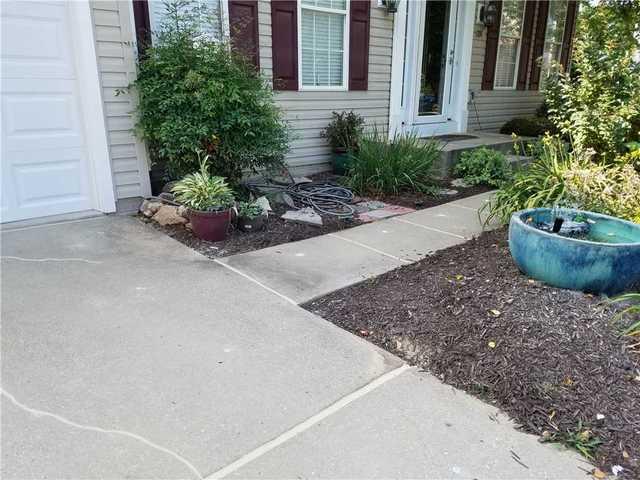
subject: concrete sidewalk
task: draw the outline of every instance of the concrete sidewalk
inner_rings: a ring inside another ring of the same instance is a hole
[[[401,360],[299,308],[273,284],[269,287],[204,257],[132,218],[104,217],[77,222],[2,232],[2,479],[52,478],[83,479],[122,478],[314,477],[567,478],[583,478],[582,461],[513,429],[494,409],[402,364]],[[379,272],[407,262],[360,246],[375,258]],[[330,236],[348,249],[359,244]]]
[[[367,224],[326,235],[224,258],[220,261],[284,295],[296,303],[302,303],[420,259],[438,250],[462,243],[481,233],[486,227],[484,223],[485,214],[479,211],[491,196],[490,192],[439,206]]]

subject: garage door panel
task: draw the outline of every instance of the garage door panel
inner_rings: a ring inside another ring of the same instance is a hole
[[[74,66],[66,14],[66,7],[62,2],[53,4],[27,3],[26,7],[15,2],[3,2],[2,47],[3,66],[3,78],[48,77],[55,77],[72,78],[74,74]],[[17,37],[21,41],[14,41]]]
[[[78,116],[79,108],[76,98],[70,93],[63,94],[57,93],[36,94],[32,95],[5,93],[3,97],[3,106],[6,149],[10,151],[19,151],[25,149],[25,142],[29,142],[31,146],[29,149],[43,149],[81,147],[83,140]]]
[[[69,2],[32,3],[11,1],[2,3],[2,89],[1,102],[3,115],[2,130],[2,222],[92,209],[94,205],[94,189],[91,173],[80,98],[79,80],[71,38],[72,26]]]

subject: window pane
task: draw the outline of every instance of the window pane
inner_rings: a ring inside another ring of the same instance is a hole
[[[344,32],[345,15],[312,11],[313,10],[301,9],[302,81],[302,86],[343,86],[343,78]]]
[[[568,4],[568,0],[560,0],[549,3],[549,10],[545,34],[545,40],[542,60],[540,81],[543,86],[552,62],[558,62],[560,58],[566,20]]]
[[[177,10],[183,15],[191,19],[201,34],[216,42],[222,40],[222,20],[219,0],[199,0],[195,2],[187,4],[176,4]],[[149,0],[148,4],[150,19],[151,29],[155,36],[167,22],[171,23],[172,16],[167,7],[166,1],[162,0]]]
[[[519,38],[521,34],[525,2],[518,0],[511,0],[509,1],[503,1],[502,8],[502,15],[500,28],[502,36],[515,37]]]
[[[520,42],[518,39],[506,38],[501,38],[498,49],[499,53],[497,61],[495,77],[495,87],[513,87],[514,83],[518,51]]]
[[[517,70],[517,64],[523,20],[525,2],[518,0],[505,0],[502,4],[502,10],[500,28],[500,37],[498,46],[495,79],[494,83],[495,87],[502,87],[513,88]]]

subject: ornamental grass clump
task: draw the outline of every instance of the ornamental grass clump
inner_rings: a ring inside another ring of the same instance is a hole
[[[357,153],[353,154],[352,162],[344,182],[358,194],[387,194],[396,195],[406,192],[417,192],[428,193],[434,190],[432,169],[435,161],[439,158],[441,147],[435,142],[423,140],[413,133],[397,134],[391,139],[376,127],[373,131],[363,137]]]

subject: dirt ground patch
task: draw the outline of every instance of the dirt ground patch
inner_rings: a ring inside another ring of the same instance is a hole
[[[538,434],[542,438],[584,448],[601,470],[610,474],[615,464],[624,468],[618,478],[640,478],[640,357],[630,350],[628,340],[619,334],[622,325],[611,321],[614,312],[601,298],[551,287],[530,280],[518,271],[509,254],[505,229],[483,234],[475,240],[443,250],[419,262],[336,292],[305,305],[307,309],[358,335],[362,336],[434,374],[444,381],[493,403],[508,414],[527,432]]]

